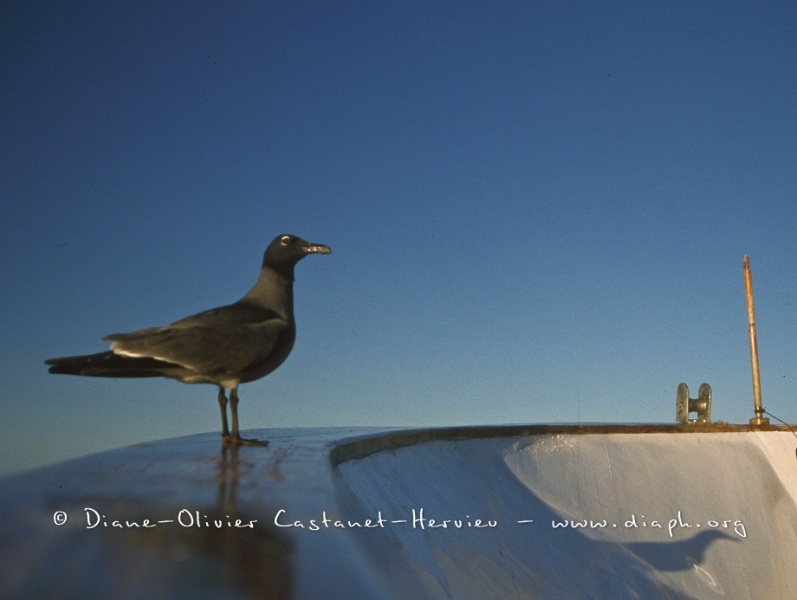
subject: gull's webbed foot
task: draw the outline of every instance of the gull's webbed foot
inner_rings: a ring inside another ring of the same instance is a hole
[[[268,440],[262,440],[243,438],[238,435],[237,436],[228,434],[222,436],[223,446],[253,446],[266,447],[270,444]]]

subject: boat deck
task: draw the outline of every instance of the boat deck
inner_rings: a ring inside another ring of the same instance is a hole
[[[0,481],[0,596],[23,598],[167,598],[189,596],[196,598],[711,598],[723,594],[736,598],[792,598],[797,587],[797,438],[785,428],[718,425],[544,425],[410,429],[359,428],[291,429],[246,432],[271,441],[268,448],[222,449],[215,433],[136,445],[20,474]]]

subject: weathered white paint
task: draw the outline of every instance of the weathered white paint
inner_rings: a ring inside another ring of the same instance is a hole
[[[797,597],[797,440],[790,433],[754,433],[562,435],[456,441],[434,441],[372,455],[339,465],[350,507],[357,501],[365,515],[380,510],[391,519],[423,508],[425,517],[440,521],[477,518],[497,520],[497,528],[478,529],[449,522],[445,528],[431,529],[396,525],[385,530],[386,535],[361,535],[358,539],[378,561],[384,577],[421,598],[714,598],[724,595],[735,599],[788,598]],[[587,528],[553,528],[553,523],[586,521]]]

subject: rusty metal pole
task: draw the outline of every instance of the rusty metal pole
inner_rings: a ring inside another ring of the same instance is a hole
[[[765,425],[769,424],[769,419],[763,416],[765,411],[762,406],[757,343],[754,306],[751,273],[748,256],[744,255],[744,270],[746,290],[749,336],[753,384],[753,388],[755,408],[755,417],[749,420],[751,425]]]

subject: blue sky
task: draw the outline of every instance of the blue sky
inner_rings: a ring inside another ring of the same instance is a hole
[[[791,2],[207,2],[6,2],[0,10],[0,97],[2,321],[0,426],[5,443],[0,472],[9,472],[122,445],[220,429],[214,388],[160,380],[120,381],[47,375],[44,358],[105,350],[102,335],[162,324],[240,298],[254,282],[266,244],[284,231],[333,247],[333,256],[311,256],[296,268],[298,339],[292,355],[275,374],[241,388],[242,428],[372,425],[406,426],[568,422],[673,422],[677,383],[713,385],[713,418],[744,423],[753,415],[742,262],[748,253],[753,267],[764,407],[785,420],[797,422],[797,167],[797,5]]]

